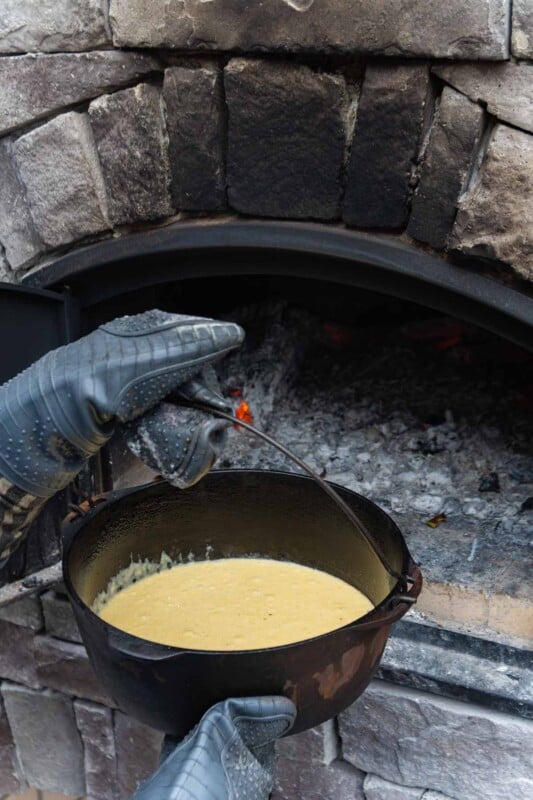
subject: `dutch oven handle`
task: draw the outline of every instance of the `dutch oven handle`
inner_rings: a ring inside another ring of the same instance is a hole
[[[179,656],[190,655],[193,651],[185,650],[178,648],[146,641],[116,629],[110,627],[107,634],[109,645],[112,651],[128,658],[150,662],[161,662],[170,659],[174,659]]]
[[[69,511],[63,519],[62,524],[63,532],[64,534],[68,532],[68,524],[76,521],[83,517],[94,508],[98,505],[105,502],[109,499],[112,492],[108,491],[97,495],[89,496],[84,499],[79,503],[69,502],[68,507]]]
[[[407,581],[410,586],[407,591],[403,592],[394,593],[388,603],[388,607],[379,612],[371,621],[365,622],[354,622],[354,628],[361,631],[368,630],[386,625],[390,625],[398,620],[408,611],[410,607],[416,603],[421,591],[423,582],[422,575],[419,565],[410,558],[407,574]]]

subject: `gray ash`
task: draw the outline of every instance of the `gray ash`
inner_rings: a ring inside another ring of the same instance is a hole
[[[239,310],[233,317],[248,331],[245,346],[220,365],[221,384],[238,388],[251,406],[257,425],[278,439],[330,480],[368,496],[398,519],[406,521],[424,537],[437,535],[424,525],[437,514],[444,513],[448,521],[439,530],[444,536],[451,526],[476,538],[476,561],[484,551],[513,540],[529,546],[533,536],[531,513],[520,512],[533,492],[533,415],[528,403],[533,403],[533,362],[529,355],[485,333],[452,320],[430,319],[397,325],[380,318],[366,327],[340,328],[305,312],[283,305],[266,305]],[[225,453],[223,466],[293,470],[282,455],[245,433],[233,431]]]

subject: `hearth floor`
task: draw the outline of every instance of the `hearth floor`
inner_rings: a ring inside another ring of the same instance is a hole
[[[371,498],[396,520],[424,573],[425,585],[416,607],[427,619],[450,628],[517,645],[533,641],[533,594],[531,590],[533,527],[533,362],[532,356],[473,327],[441,317],[397,322],[382,309],[366,311],[366,322],[340,326],[282,302],[248,307],[224,316],[240,322],[248,334],[243,348],[220,363],[218,372],[222,390],[238,403],[241,397],[249,402],[257,426],[279,439],[325,478]],[[251,468],[297,470],[282,454],[248,434],[233,429],[218,468]],[[126,452],[123,442],[116,441],[114,458],[122,460],[117,489],[151,481],[155,474]]]
[[[249,403],[258,425],[279,439],[328,479],[371,498],[395,518],[415,559],[421,563],[426,582],[418,608],[435,621],[510,639],[533,639],[533,605],[531,588],[533,528],[533,357],[496,338],[452,320],[440,318],[395,324],[380,320],[362,327],[339,327],[317,319],[314,315],[282,306],[241,310],[235,316],[249,333],[244,348],[221,364],[220,372],[223,387],[238,390]],[[221,466],[294,469],[284,456],[249,435],[233,429]]]

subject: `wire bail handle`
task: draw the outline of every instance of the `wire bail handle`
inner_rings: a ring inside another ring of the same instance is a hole
[[[173,395],[172,401],[190,407],[215,415],[249,431],[277,449],[296,464],[314,480],[319,486],[336,504],[347,517],[372,549],[381,562],[386,571],[401,584],[403,594],[394,596],[406,602],[415,602],[406,592],[408,586],[412,581],[409,576],[403,575],[391,566],[381,547],[376,541],[366,526],[353,510],[331,485],[323,479],[309,466],[301,459],[284,445],[251,424],[240,420],[228,412],[223,411],[210,405],[195,401],[186,401]]]

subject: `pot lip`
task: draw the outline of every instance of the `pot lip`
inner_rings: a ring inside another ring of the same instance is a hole
[[[132,494],[147,493],[150,489],[156,491],[158,487],[173,488],[165,479],[109,492],[104,499],[78,520],[67,523],[62,560],[63,579],[71,601],[85,614],[89,615],[100,626],[104,626],[124,640],[124,653],[135,654],[126,643],[131,642],[132,648],[149,647],[158,651],[159,657],[155,652],[151,655],[139,651],[136,655],[156,660],[175,657],[182,655],[229,656],[262,654],[281,651],[326,639],[350,630],[363,632],[391,624],[402,616],[409,608],[411,604],[400,601],[391,610],[390,605],[400,588],[398,581],[387,596],[376,606],[363,616],[331,631],[309,638],[273,647],[238,650],[206,650],[177,647],[147,640],[124,631],[102,620],[81,598],[73,586],[68,569],[68,560],[71,547],[80,531],[88,521],[110,506]],[[367,497],[331,481],[327,481],[335,488],[362,499],[373,506],[391,521],[399,538],[403,554],[402,574],[408,576],[413,584],[413,598],[417,599],[421,586],[421,578],[418,566],[411,556],[403,535],[395,521],[379,506]],[[311,477],[288,471],[238,468],[214,470],[208,476],[239,474],[255,475],[259,476],[270,475],[313,482]]]

